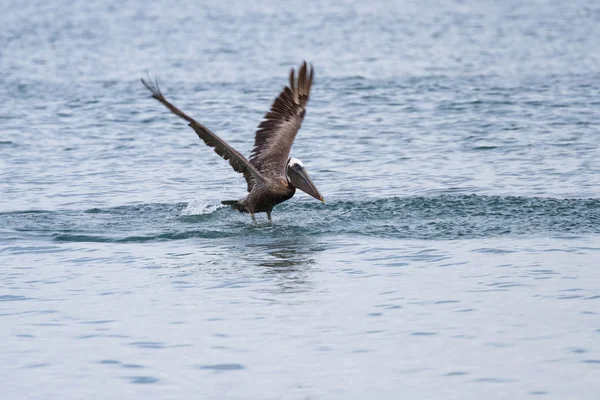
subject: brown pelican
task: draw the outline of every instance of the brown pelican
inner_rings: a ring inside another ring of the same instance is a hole
[[[151,93],[153,98],[165,105],[171,112],[187,121],[201,139],[232,166],[235,171],[243,174],[247,182],[248,195],[239,200],[225,201],[221,203],[242,212],[250,213],[252,220],[255,221],[255,213],[266,212],[269,221],[271,221],[271,213],[274,206],[289,199],[294,196],[296,188],[323,202],[323,197],[316,188],[300,160],[289,156],[293,142],[303,120],[313,79],[313,67],[304,62],[300,68],[296,78],[294,69],[291,70],[289,85],[285,87],[276,99],[260,124],[256,133],[254,147],[249,160],[207,128],[187,115],[168,101],[161,92],[157,81],[153,82],[142,79],[142,82]]]

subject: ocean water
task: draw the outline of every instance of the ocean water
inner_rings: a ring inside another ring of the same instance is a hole
[[[25,2],[6,0],[0,4],[0,246],[0,398],[5,399],[399,399],[597,399],[600,392],[600,53],[600,5],[594,1],[388,1],[230,2],[168,1]],[[150,98],[138,79],[157,75],[165,96],[248,156],[256,127],[287,80],[289,69],[305,60],[314,63],[316,77],[306,117],[291,154],[302,160],[327,202],[323,205],[302,193],[274,209],[272,226],[260,214],[258,224],[219,203],[245,195],[245,182],[183,123]]]

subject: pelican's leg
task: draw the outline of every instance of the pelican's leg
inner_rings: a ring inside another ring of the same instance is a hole
[[[257,223],[254,213],[250,213],[251,219],[253,224],[257,224]]]
[[[271,211],[267,211],[267,215],[268,221],[272,223]]]

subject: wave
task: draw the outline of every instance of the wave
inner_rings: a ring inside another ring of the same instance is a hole
[[[169,204],[154,203],[82,210],[59,210],[55,211],[33,210],[0,213],[0,237],[28,236],[33,237],[44,236],[56,241],[83,242],[141,242],[188,239],[193,238],[213,239],[241,236],[285,236],[306,235],[333,236],[346,235],[413,239],[442,240],[507,236],[574,236],[600,233],[600,199],[568,199],[507,196],[444,195],[429,197],[396,197],[381,199],[339,200],[323,205],[315,202],[291,201],[278,206],[274,212],[274,225],[262,222],[256,225],[251,224],[249,216],[219,205],[198,202]]]

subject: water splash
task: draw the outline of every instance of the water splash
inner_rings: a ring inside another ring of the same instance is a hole
[[[430,197],[396,197],[377,199],[332,201],[325,206],[311,202],[291,201],[278,206],[274,213],[274,225],[269,224],[259,219],[259,224],[252,225],[248,216],[211,202],[194,201],[188,204],[182,203],[170,204],[152,203],[99,209],[0,213],[0,238],[13,238],[20,235],[50,237],[57,241],[94,242],[137,242],[175,240],[194,238],[257,237],[341,236],[345,235],[411,239],[444,240],[507,236],[572,236],[600,233],[600,199],[571,199],[462,195],[443,195]]]
[[[199,199],[194,199],[192,202],[188,203],[186,207],[181,211],[181,215],[183,216],[212,214],[214,212],[218,209],[223,207],[222,205],[211,202],[206,202]]]

